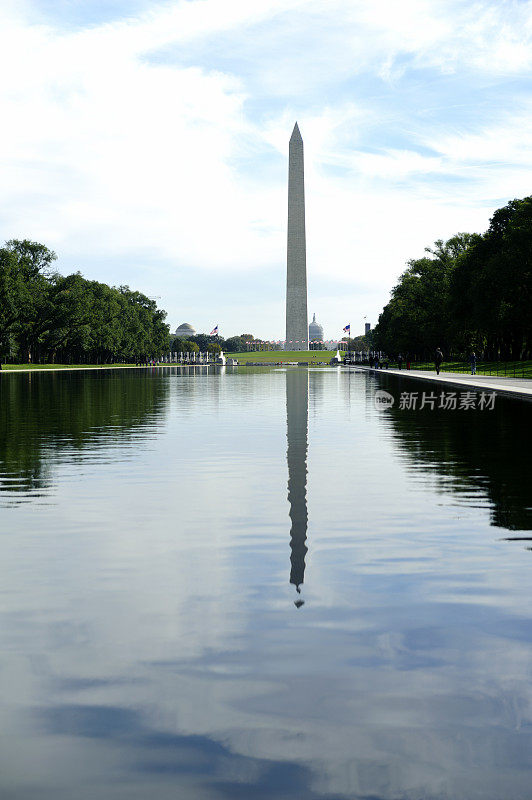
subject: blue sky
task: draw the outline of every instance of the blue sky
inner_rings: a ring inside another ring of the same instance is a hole
[[[349,321],[354,332],[362,331],[365,316],[374,324],[408,258],[421,256],[426,245],[460,231],[484,231],[494,209],[513,198],[529,195],[532,160],[531,70],[532,6],[531,2],[464,2],[460,0],[254,0],[190,0],[174,2],[78,2],[74,0],[5,0],[0,11],[0,115],[10,123],[0,129],[0,234],[2,239],[26,237],[42,241],[59,253],[58,267],[64,274],[78,269],[88,277],[117,285],[126,283],[160,299],[173,329],[184,320],[207,332],[217,323],[225,336],[247,331],[266,338],[284,338],[287,141],[297,118],[305,144],[309,306],[332,339]]]

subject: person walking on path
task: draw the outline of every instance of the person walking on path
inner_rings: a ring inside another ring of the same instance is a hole
[[[477,363],[475,351],[471,351],[470,356],[471,373],[472,375],[476,375],[476,363]]]
[[[398,369],[400,370],[402,369],[403,357],[401,353],[399,353],[397,358],[398,364]]]
[[[442,362],[443,362],[443,354],[440,348],[437,348],[435,352],[434,362],[437,375],[439,375]]]

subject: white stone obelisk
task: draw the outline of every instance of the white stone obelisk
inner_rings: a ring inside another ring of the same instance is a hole
[[[288,206],[287,251],[286,333],[285,350],[308,350],[307,282],[306,275],[305,201],[304,196],[304,164],[303,141],[296,121],[289,143]]]

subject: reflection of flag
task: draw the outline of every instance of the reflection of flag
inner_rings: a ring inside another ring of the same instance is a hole
[[[218,335],[218,325],[216,325],[214,329],[213,329],[209,335]]]
[[[343,332],[350,333],[350,323],[343,328]]]

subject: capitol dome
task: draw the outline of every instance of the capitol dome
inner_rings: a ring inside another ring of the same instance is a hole
[[[318,341],[323,342],[324,337],[323,328],[320,324],[316,322],[316,318],[314,313],[312,322],[309,325],[309,341]]]
[[[188,323],[182,323],[176,330],[175,335],[180,338],[188,339],[189,338],[196,335],[195,329]]]

